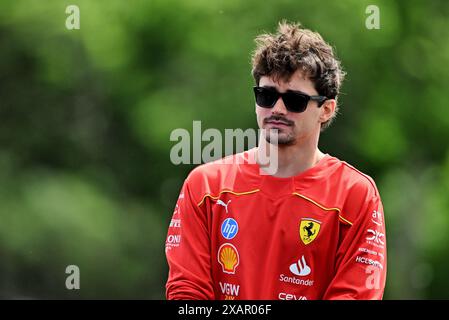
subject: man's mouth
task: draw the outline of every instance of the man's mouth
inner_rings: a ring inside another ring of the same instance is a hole
[[[291,125],[287,123],[282,121],[268,121],[265,123],[269,124],[278,125],[290,126]]]
[[[283,119],[266,119],[265,122],[266,124],[270,124],[276,126],[292,126],[292,123]]]

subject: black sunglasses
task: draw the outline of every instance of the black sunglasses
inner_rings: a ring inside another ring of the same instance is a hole
[[[264,108],[272,108],[276,103],[281,96],[287,110],[291,112],[300,113],[305,111],[310,100],[318,101],[318,107],[320,107],[328,98],[324,96],[314,95],[316,96],[311,96],[299,91],[295,91],[289,90],[284,93],[280,93],[275,89],[271,87],[264,87],[254,86],[253,88],[257,105]]]

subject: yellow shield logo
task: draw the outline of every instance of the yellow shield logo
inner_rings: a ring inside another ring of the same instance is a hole
[[[222,244],[218,251],[218,260],[222,267],[224,273],[233,274],[235,274],[236,267],[239,265],[239,255],[237,250],[233,245],[229,243]]]
[[[300,225],[299,231],[302,242],[306,245],[310,243],[315,240],[315,239],[318,235],[320,228],[320,224],[322,223],[318,221],[313,219],[302,219]]]

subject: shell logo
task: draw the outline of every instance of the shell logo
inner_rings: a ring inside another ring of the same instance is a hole
[[[238,266],[239,262],[239,255],[237,250],[232,244],[228,243],[223,243],[225,244],[221,245],[218,251],[218,260],[222,267],[224,273],[233,274],[235,274],[236,267]]]

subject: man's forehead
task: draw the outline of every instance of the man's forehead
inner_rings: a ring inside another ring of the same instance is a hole
[[[301,70],[298,70],[291,74],[273,74],[260,77],[263,78],[271,83],[280,85],[283,84],[289,84],[293,82],[300,81],[305,81],[309,80],[309,78],[307,74]]]
[[[259,82],[259,85],[264,86],[268,86],[280,88],[286,88],[294,90],[314,89],[313,83],[307,76],[304,72],[298,70],[289,77],[284,76],[284,77],[278,75],[262,76]]]

